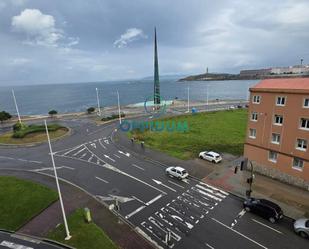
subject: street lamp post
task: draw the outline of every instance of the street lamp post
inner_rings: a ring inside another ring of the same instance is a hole
[[[98,115],[101,116],[101,112],[99,100],[99,95],[98,88],[96,88],[97,103],[98,109]]]
[[[122,123],[121,116],[120,106],[119,93],[117,89],[117,95],[118,105],[118,109],[119,119],[120,125]]]
[[[189,114],[190,104],[190,88],[188,85],[187,99],[187,111]]]
[[[65,212],[63,203],[62,196],[58,179],[57,172],[53,155],[50,139],[47,124],[45,119],[44,121],[45,127],[48,141],[50,152],[52,162],[54,171],[54,175],[55,175],[56,182],[59,198],[60,203],[61,207],[61,209],[63,217],[66,234],[65,240],[69,240],[71,237],[68,226]]]
[[[15,96],[14,91],[12,88],[12,93],[15,105],[16,110],[18,117],[19,123],[21,123],[21,120],[19,111],[16,99]]]

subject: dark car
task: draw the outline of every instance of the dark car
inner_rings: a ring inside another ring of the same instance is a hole
[[[268,200],[262,199],[248,198],[250,199],[245,200],[243,205],[246,211],[249,211],[269,220],[272,224],[279,220],[283,218],[283,212],[281,208],[276,204]]]

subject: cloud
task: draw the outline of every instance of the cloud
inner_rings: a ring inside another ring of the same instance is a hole
[[[15,58],[11,60],[9,64],[14,66],[18,66],[27,64],[31,62],[31,60],[27,58]]]
[[[126,30],[126,32],[121,35],[119,39],[118,39],[114,42],[114,46],[119,48],[126,47],[128,43],[132,42],[139,39],[146,38],[148,37],[144,34],[143,30],[136,28],[130,28]]]
[[[25,9],[19,15],[12,18],[12,26],[14,31],[26,34],[28,38],[27,43],[31,44],[35,44],[49,46],[57,46],[57,42],[63,37],[62,30],[55,28],[55,20],[53,16],[44,14],[38,9]]]

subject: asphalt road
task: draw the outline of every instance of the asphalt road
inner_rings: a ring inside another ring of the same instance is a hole
[[[63,249],[64,247],[42,241],[38,239],[22,235],[14,234],[9,233],[4,231],[0,231],[0,248],[3,249],[9,249],[7,248],[16,249],[34,249],[38,248],[43,249]]]
[[[113,133],[118,126],[116,122],[103,126],[98,126],[85,119],[62,121],[73,129],[72,136],[52,143],[58,173],[59,177],[77,185],[108,204],[115,205],[117,198],[120,209],[118,213],[134,225],[143,235],[162,248],[238,248],[308,248],[309,241],[301,238],[294,233],[292,227],[292,220],[285,218],[277,224],[272,224],[250,213],[244,212],[242,208],[242,200],[214,187],[203,183],[192,178],[182,181],[166,176],[164,172],[164,166],[135,156],[129,151],[119,149],[113,142]],[[29,170],[44,174],[53,175],[47,143],[39,146],[23,148],[0,148],[0,169],[16,169]],[[168,236],[170,238],[169,242],[165,243]]]

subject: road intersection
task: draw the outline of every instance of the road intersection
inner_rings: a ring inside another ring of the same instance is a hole
[[[137,231],[150,240],[154,244],[162,248],[296,248],[308,248],[308,242],[295,235],[292,230],[292,221],[286,218],[278,224],[270,224],[266,221],[242,210],[242,200],[224,191],[193,178],[182,181],[166,176],[164,172],[165,166],[136,156],[128,149],[119,148],[113,138],[113,134],[119,125],[115,122],[102,126],[98,126],[85,119],[63,120],[62,122],[72,128],[73,132],[71,136],[52,144],[59,177],[83,189],[111,207],[115,206],[120,207],[116,212],[124,219],[133,224]],[[24,148],[0,148],[0,169],[27,170],[41,174],[53,175],[47,144]]]

